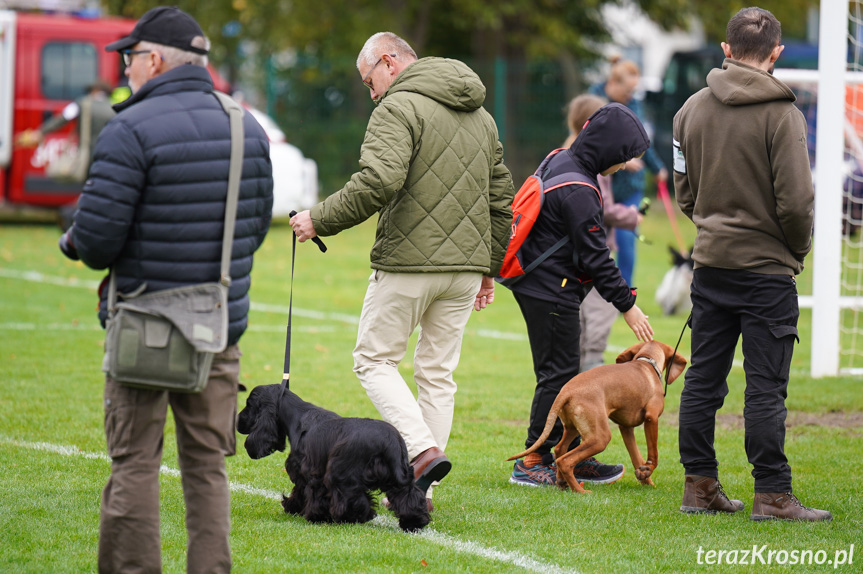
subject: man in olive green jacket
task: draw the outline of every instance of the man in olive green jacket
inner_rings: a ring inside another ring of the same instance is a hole
[[[714,447],[715,415],[728,391],[727,378],[741,334],[746,380],[744,416],[746,452],[751,465],[755,491],[751,520],[831,520],[830,512],[804,507],[792,493],[791,471],[784,449],[787,387],[799,313],[795,277],[803,268],[803,261],[811,247],[814,197],[806,145],[806,121],[794,104],[794,93],[770,73],[782,51],[780,23],[770,12],[759,8],[743,8],[730,20],[722,47],[726,57],[721,69],[713,69],[707,76],[708,86],[690,98],[674,117],[674,180],[678,204],[698,228],[693,254],[695,266],[692,287],[692,355],[681,397],[679,417],[679,450],[686,475],[681,510],[687,513],[735,513],[745,508],[742,501],[728,499],[718,480],[718,463]]]
[[[472,69],[455,59],[419,58],[405,40],[387,31],[370,37],[358,56],[357,69],[377,106],[369,121],[361,151],[360,169],[340,191],[290,221],[301,242],[319,235],[333,235],[379,214],[376,237],[371,253],[371,275],[358,330],[354,369],[370,398],[385,420],[393,424],[404,437],[418,485],[431,497],[430,485],[448,473],[452,465],[444,453],[450,434],[456,388],[452,374],[458,363],[463,332],[472,308],[480,310],[493,300],[494,282],[504,256],[512,222],[511,204],[514,193],[511,175],[503,162],[503,152],[493,118],[482,108],[486,89]],[[420,332],[414,357],[414,377],[418,392],[416,400],[398,370],[410,336],[418,324]]]

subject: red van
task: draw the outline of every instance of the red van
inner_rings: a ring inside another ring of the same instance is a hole
[[[65,140],[74,129],[73,124],[49,135],[37,148],[14,147],[14,136],[27,128],[36,128],[52,115],[60,111],[71,101],[85,93],[88,86],[101,78],[116,86],[124,76],[122,63],[117,53],[104,51],[104,46],[128,34],[136,23],[132,20],[105,17],[84,18],[67,15],[0,11],[0,202],[50,207],[58,207],[73,202],[80,192],[80,186],[59,183],[45,176],[45,167],[59,152]]]
[[[44,121],[83,94],[95,80],[102,79],[117,87],[125,79],[123,64],[117,52],[104,52],[105,45],[129,34],[135,25],[135,20],[107,17],[86,18],[67,14],[41,14],[0,10],[0,217],[11,212],[12,219],[32,208],[56,208],[73,205],[81,190],[81,185],[60,183],[46,176],[45,168],[60,152],[76,127],[74,122],[48,135],[37,148],[15,147],[14,140],[16,135],[27,129],[39,127]],[[264,127],[270,139],[275,188],[274,217],[286,217],[292,209],[306,209],[318,201],[317,164],[286,141],[285,136],[270,118],[244,103]],[[211,67],[215,89],[230,93],[230,85]],[[44,215],[53,219],[53,210]]]

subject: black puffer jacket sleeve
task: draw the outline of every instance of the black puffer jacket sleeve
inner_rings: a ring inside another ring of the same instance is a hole
[[[146,178],[146,167],[143,162],[145,154],[138,140],[128,125],[122,122],[111,122],[103,131],[97,146],[97,153],[78,205],[78,211],[75,216],[74,242],[82,261],[92,269],[106,269],[118,259],[126,244],[130,229],[135,219],[135,213]],[[104,150],[109,145],[110,153]]]

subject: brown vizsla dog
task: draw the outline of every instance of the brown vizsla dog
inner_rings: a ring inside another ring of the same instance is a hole
[[[617,357],[616,364],[597,367],[576,376],[562,388],[551,409],[543,433],[529,449],[508,459],[513,460],[534,452],[548,437],[557,418],[561,419],[564,429],[563,436],[554,449],[557,467],[557,484],[562,489],[568,488],[579,493],[589,492],[574,478],[573,469],[580,462],[603,451],[611,440],[609,419],[618,424],[621,434],[634,466],[637,479],[643,484],[654,486],[650,477],[658,463],[658,420],[664,409],[664,379],[662,373],[670,362],[669,382],[674,381],[684,370],[687,360],[666,344],[656,341],[633,345]],[[644,424],[648,454],[647,462],[643,459],[636,443],[633,428]],[[569,445],[579,434],[582,438],[581,445],[568,452]]]

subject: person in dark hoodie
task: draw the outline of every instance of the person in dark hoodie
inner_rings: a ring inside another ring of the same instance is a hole
[[[592,185],[565,185],[546,194],[542,210],[522,248],[525,262],[535,260],[567,234],[572,239],[511,287],[526,323],[536,378],[536,383],[525,446],[532,446],[542,433],[551,407],[561,388],[580,371],[580,305],[589,289],[596,288],[601,296],[617,308],[640,341],[652,340],[653,332],[647,317],[636,305],[636,291],[627,284],[610,255],[603,224],[603,205],[598,190],[597,174],[609,175],[623,168],[625,162],[640,156],[649,148],[649,139],[641,122],[633,112],[617,102],[602,107],[593,114],[570,147],[551,157],[542,176],[544,180],[568,173],[582,174]],[[562,425],[558,420],[552,432],[537,452],[515,462],[510,483],[531,486],[555,485],[556,471],[552,449],[562,437]],[[623,465],[605,465],[592,457],[575,467],[576,479],[583,482],[610,483],[620,479],[625,471]],[[577,439],[569,448],[575,448],[581,442]]]
[[[744,415],[746,452],[753,471],[755,493],[751,520],[831,520],[830,512],[804,507],[792,493],[791,472],[784,450],[787,387],[799,312],[795,276],[802,271],[804,259],[811,247],[814,196],[806,144],[806,123],[789,88],[770,74],[782,51],[780,24],[770,12],[753,6],[741,10],[728,22],[722,69],[713,69],[707,76],[708,86],[691,97],[675,116],[673,126],[675,187],[680,208],[698,227],[693,253],[691,362],[682,392],[679,419],[679,451],[685,474],[682,511],[686,513],[732,513],[744,510],[743,502],[727,498],[718,479],[718,464],[714,447],[715,415],[728,391],[727,379],[741,334],[746,382]]]
[[[510,232],[514,189],[494,120],[482,106],[486,90],[479,77],[464,63],[450,59],[428,57],[419,59],[409,44],[395,34],[383,32],[370,36],[357,58],[357,69],[375,104],[361,149],[360,169],[341,190],[290,220],[301,243],[318,235],[333,235],[379,214],[375,242],[371,251],[372,272],[362,310],[354,356],[354,370],[383,419],[393,424],[404,438],[418,485],[426,492],[431,510],[431,484],[445,477],[452,465],[444,453],[451,432],[456,384],[452,376],[459,360],[462,336],[472,309],[480,310],[493,301],[495,276],[501,267]],[[420,330],[413,362],[416,399],[397,368],[406,352],[409,338],[419,324]]]

